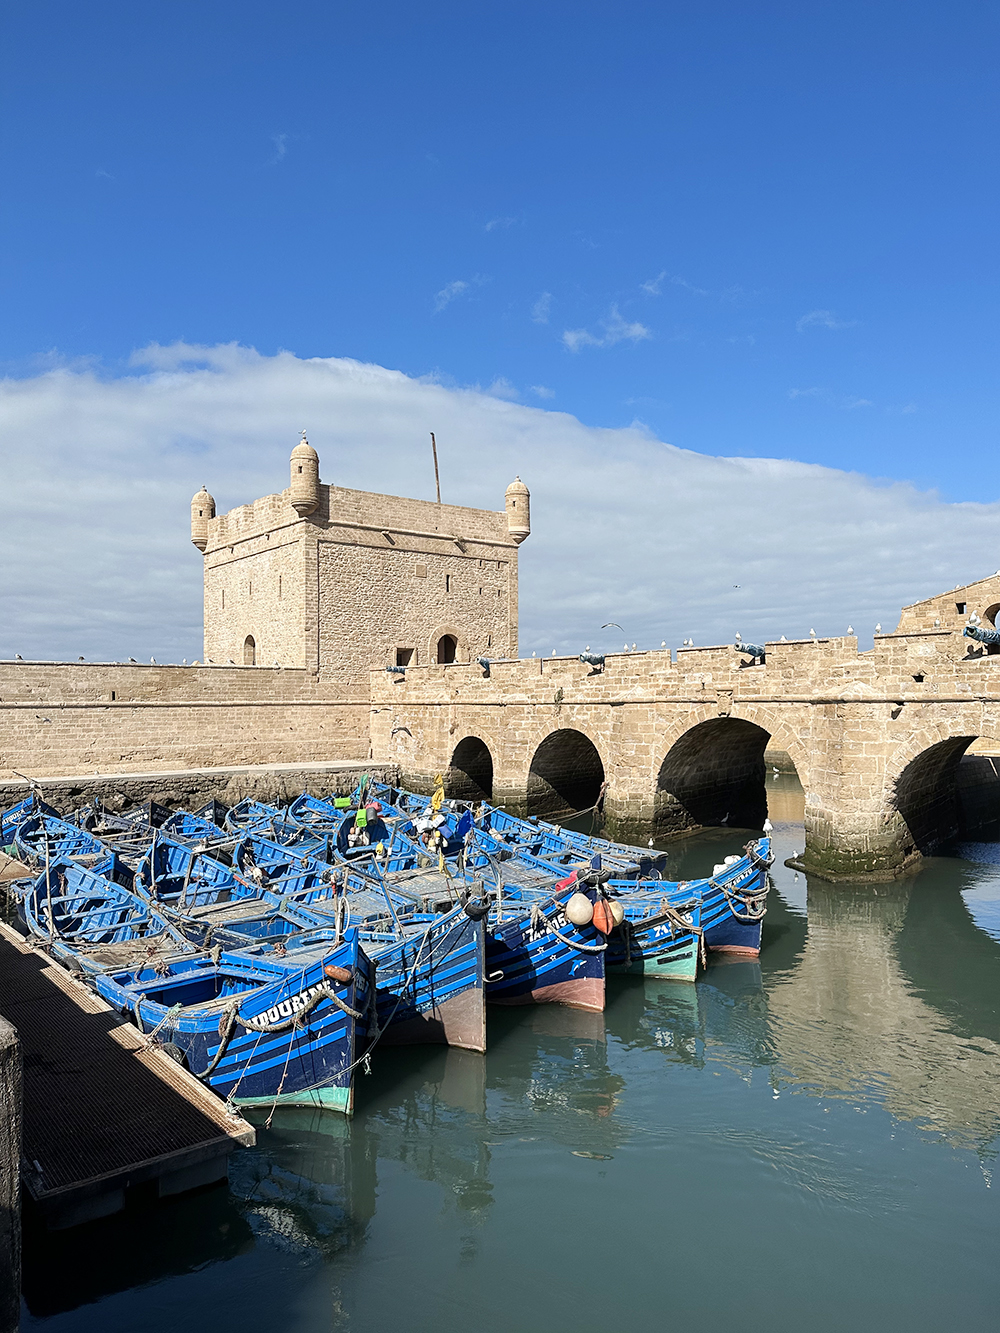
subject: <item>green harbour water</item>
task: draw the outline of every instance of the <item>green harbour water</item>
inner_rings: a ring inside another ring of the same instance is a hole
[[[793,792],[782,774],[770,777],[776,858],[760,962],[714,962],[696,987],[625,977],[610,979],[604,1016],[547,1006],[490,1011],[487,1056],[430,1047],[385,1051],[358,1080],[354,1121],[302,1107],[280,1112],[253,1148],[233,1156],[230,1184],[62,1234],[27,1239],[25,1329],[59,1333],[316,1333],[351,1329],[363,1333],[585,1333],[621,1328],[908,1333],[959,1327],[966,1333],[1000,1327],[1000,958],[1000,864],[938,857],[898,884],[867,887],[808,882],[781,863],[804,842]],[[714,829],[671,846],[676,877],[693,877],[742,847],[748,834]]]

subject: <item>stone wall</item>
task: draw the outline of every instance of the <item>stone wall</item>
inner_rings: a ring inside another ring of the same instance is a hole
[[[367,702],[343,697],[335,684],[322,682],[303,669],[187,667],[119,664],[0,662],[0,776],[117,773],[227,765],[325,762],[336,759],[365,760],[369,755]]]
[[[21,1056],[17,1033],[10,1023],[0,1016],[0,1333],[17,1333],[20,1310],[20,1258],[21,1238],[20,1215],[21,1093]]]
[[[247,637],[253,637],[257,663],[283,663],[335,675],[344,697],[367,698],[367,672],[374,666],[395,664],[397,648],[413,648],[416,661],[430,662],[443,633],[456,637],[461,659],[482,653],[503,656],[517,653],[517,550],[503,513],[320,485],[318,507],[304,519],[295,514],[288,491],[261,499],[209,520],[205,554],[205,657],[216,663],[244,663]]]
[[[731,646],[610,655],[601,671],[568,657],[492,663],[488,677],[477,664],[410,669],[403,679],[371,674],[373,754],[379,759],[399,764],[405,781],[426,787],[438,771],[462,780],[455,748],[475,737],[490,753],[494,798],[517,810],[529,809],[539,786],[539,755],[549,769],[560,748],[567,769],[584,753],[573,733],[586,737],[596,751],[607,783],[606,806],[612,828],[624,836],[644,835],[652,824],[675,834],[712,822],[760,826],[764,750],[787,754],[805,790],[806,866],[830,878],[891,879],[920,855],[935,850],[962,825],[954,793],[962,754],[974,738],[1000,739],[1000,658],[972,651],[958,629],[937,629],[878,636],[871,652],[859,653],[854,637],[769,642],[765,664],[755,664]]]

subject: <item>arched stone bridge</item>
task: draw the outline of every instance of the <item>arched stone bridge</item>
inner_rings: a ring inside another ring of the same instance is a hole
[[[876,637],[874,650],[859,654],[855,637],[768,643],[766,663],[747,666],[748,656],[729,646],[607,656],[603,671],[569,657],[493,662],[488,674],[476,663],[408,668],[404,675],[372,671],[372,757],[399,765],[405,781],[425,786],[443,771],[453,794],[484,795],[528,813],[553,814],[592,805],[606,782],[605,807],[613,829],[636,837],[652,826],[662,836],[716,823],[758,829],[766,814],[763,755],[769,745],[790,755],[805,791],[806,868],[828,878],[892,879],[923,853],[932,852],[957,830],[955,776],[960,759],[977,737],[1000,743],[1000,658],[961,636],[969,595],[1000,604],[1000,576],[905,610],[897,633]]]

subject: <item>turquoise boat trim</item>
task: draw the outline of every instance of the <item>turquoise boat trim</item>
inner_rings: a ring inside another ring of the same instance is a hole
[[[240,1107],[268,1106],[307,1105],[341,1113],[347,1116],[353,1115],[353,1088],[332,1086],[323,1088],[293,1092],[274,1097],[237,1097],[232,1099],[233,1104]]]

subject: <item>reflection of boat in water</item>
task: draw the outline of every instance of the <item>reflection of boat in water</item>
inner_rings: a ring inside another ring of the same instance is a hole
[[[701,1068],[716,1062],[742,1073],[755,1066],[772,1064],[766,998],[763,990],[760,963],[752,958],[714,962],[694,988],[664,988],[653,983],[625,983],[618,987],[607,1009],[608,1032],[628,1048],[656,1049],[671,1062]]]
[[[259,1128],[257,1146],[238,1155],[231,1168],[230,1189],[243,1205],[244,1215],[256,1237],[274,1242],[281,1248],[319,1254],[327,1258],[362,1240],[375,1210],[376,1165],[370,1139],[362,1127],[315,1107],[287,1106],[276,1110],[270,1128]]]
[[[985,1147],[1000,1130],[1000,1104],[995,1093],[1000,1069],[1000,1030],[992,998],[995,994],[1000,947],[976,929],[955,886],[955,863],[931,863],[913,880],[876,888],[810,883],[808,929],[805,947],[797,965],[768,984],[768,1005],[780,1082],[827,1096],[879,1102],[895,1116],[940,1134],[957,1147]]]

